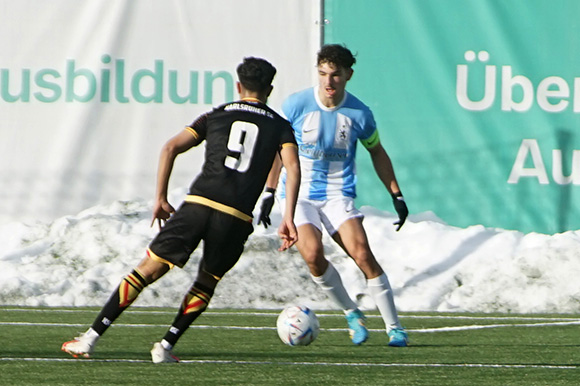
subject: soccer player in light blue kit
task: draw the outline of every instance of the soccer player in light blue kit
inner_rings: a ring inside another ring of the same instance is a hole
[[[353,74],[352,65],[357,61],[345,45],[324,45],[318,53],[318,86],[293,94],[284,101],[282,108],[286,117],[292,124],[298,144],[302,179],[295,217],[299,240],[296,245],[309,268],[312,278],[345,313],[353,343],[359,345],[369,338],[364,316],[347,292],[337,271],[323,255],[322,226],[356,263],[366,277],[368,290],[376,304],[384,321],[389,339],[389,346],[403,347],[408,345],[408,337],[400,323],[395,306],[392,291],[387,276],[372,253],[362,222],[364,216],[354,205],[356,179],[355,172],[355,154],[358,140],[369,152],[375,169],[380,179],[392,197],[399,219],[395,224],[399,230],[408,215],[408,210],[397,182],[390,158],[381,144],[373,115],[370,109],[357,98],[346,91],[346,84]],[[269,216],[274,200],[274,195],[282,167],[277,159],[270,173],[262,200],[259,221],[266,226],[270,224]],[[285,184],[285,174],[282,170],[281,183]]]

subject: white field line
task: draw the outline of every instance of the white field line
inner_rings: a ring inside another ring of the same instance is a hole
[[[564,322],[508,324],[474,325],[456,326],[420,329],[406,329],[411,333],[428,333],[471,330],[482,329],[518,327],[536,327],[557,326],[580,325],[580,320],[572,320]],[[46,323],[24,322],[0,322],[0,326],[17,326],[46,327],[78,327],[80,328],[88,326],[86,324],[68,323]],[[207,325],[193,324],[188,328],[195,329],[216,329],[239,330],[276,330],[276,326],[266,326],[262,327],[248,326],[225,326]],[[138,324],[116,323],[111,327],[150,328],[169,327],[169,324]],[[321,331],[335,332],[340,331],[347,331],[347,328],[321,328]],[[372,332],[379,332],[384,331],[384,329],[368,329]]]
[[[476,316],[454,315],[423,315],[401,314],[400,319],[448,319],[455,320],[459,319],[468,320],[507,320],[548,321],[552,322],[557,321],[580,321],[579,316],[561,317],[545,317],[523,316]],[[0,311],[20,312],[61,313],[94,313],[96,316],[97,310],[77,309],[64,309],[47,307],[49,308],[0,308]],[[204,312],[204,316],[216,316],[239,315],[274,317],[279,315],[279,311],[268,311],[252,312],[242,311],[238,312],[211,310]],[[143,314],[174,315],[178,311],[161,311],[139,310],[139,306],[132,309],[126,310],[123,314]],[[333,313],[316,312],[317,316],[322,318],[329,317],[343,317],[339,312]],[[381,318],[381,315],[366,315],[367,318]]]
[[[351,363],[347,362],[302,362],[284,361],[280,362],[268,361],[219,360],[181,360],[180,363],[185,364],[217,364],[252,365],[273,365],[304,366],[324,366],[347,367],[403,367],[426,368],[436,367],[441,368],[477,368],[532,369],[570,369],[577,370],[579,366],[569,365],[551,365],[491,364],[454,364],[432,363],[419,364],[417,363],[377,363],[355,362]],[[152,363],[148,360],[120,359],[73,359],[51,358],[14,358],[0,357],[0,362],[52,362],[77,363],[80,361],[84,362],[119,363]]]
[[[436,315],[401,315],[401,319],[408,318],[462,320],[474,320],[487,321],[491,320],[516,321],[538,321],[533,323],[491,324],[477,324],[419,329],[407,329],[408,332],[417,333],[428,333],[498,328],[519,327],[536,327],[555,326],[580,325],[580,318],[556,318],[517,316],[512,317],[508,316],[502,317],[470,316],[452,315],[448,316]],[[50,312],[61,313],[66,312],[71,313],[88,312],[95,313],[91,310],[76,310],[53,308],[0,308],[1,311],[18,312],[40,312],[45,313]],[[196,329],[213,329],[250,330],[276,330],[274,326],[263,327],[243,326],[222,326],[193,324],[189,328]],[[69,327],[82,327],[87,325],[71,323],[45,323],[23,322],[0,322],[1,325]],[[206,311],[203,316],[246,315],[275,317],[279,312],[234,312]],[[117,323],[112,327],[150,328],[167,327],[169,324],[129,324]],[[160,311],[126,310],[126,314],[172,314],[176,312]],[[318,317],[342,317],[341,313],[319,313]],[[346,328],[321,328],[321,331],[346,331]],[[384,329],[368,329],[372,332],[380,332]],[[378,315],[370,315],[367,317],[381,317]]]
[[[288,362],[223,360],[182,360],[181,363],[188,364],[230,364],[253,365],[325,366],[348,367],[404,367],[427,368],[483,368],[546,369],[578,369],[580,366],[570,365],[551,365],[487,364],[453,364],[431,363],[420,364],[416,363],[372,363],[358,362],[354,363],[340,362]],[[406,331],[416,333],[426,333],[468,330],[490,328],[519,327],[535,327],[573,325],[580,325],[580,319],[575,318],[515,317],[475,317],[430,315],[402,315],[401,318],[421,318],[487,320],[528,320],[545,321],[540,323],[508,324],[476,325],[459,326],[424,329],[410,329]],[[48,362],[60,362],[77,363],[79,359],[43,358],[20,358],[0,357],[0,362],[23,362],[27,361]],[[0,322],[0,325],[13,326],[87,327],[83,324],[61,323]],[[203,325],[193,325],[189,328],[198,329],[229,329],[252,330],[275,330],[275,327],[226,326]],[[277,316],[279,312],[231,312],[209,311],[204,314],[213,316],[226,315],[244,315]],[[95,312],[90,310],[34,309],[16,309],[0,308],[2,311],[25,312]],[[96,362],[142,363],[151,363],[147,360],[117,359],[83,359],[83,361]],[[145,328],[156,327],[167,327],[167,324],[120,324],[113,324],[113,327]],[[125,313],[172,314],[175,312],[129,310]],[[328,314],[320,313],[319,317],[342,317],[342,314]],[[345,328],[323,328],[322,331],[345,331]],[[385,331],[381,329],[370,329],[370,331],[378,332]]]

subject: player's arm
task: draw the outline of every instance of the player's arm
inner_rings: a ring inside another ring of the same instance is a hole
[[[274,160],[273,164],[266,181],[265,189],[262,195],[260,207],[260,211],[258,217],[258,225],[262,223],[266,229],[271,223],[270,214],[274,204],[275,198],[274,197],[278,181],[282,166],[282,161],[279,155],[277,154]]]
[[[401,192],[396,178],[391,160],[379,140],[373,147],[367,148],[370,154],[374,168],[379,178],[385,186],[391,195]]]
[[[279,235],[282,240],[282,244],[279,250],[283,251],[289,248],[298,241],[298,234],[294,222],[294,217],[299,190],[301,176],[299,160],[297,148],[295,144],[285,144],[280,153],[281,157],[281,161],[287,172],[285,188],[285,205],[284,216],[278,230]]]
[[[280,174],[281,174],[282,162],[281,158],[278,156],[276,156],[266,182],[266,189],[270,189],[275,190],[277,186]]]
[[[391,195],[395,209],[400,219],[395,223],[397,232],[402,227],[408,215],[408,209],[405,202],[396,178],[393,166],[390,158],[381,143],[377,135],[371,143],[368,142],[363,144],[370,154],[374,168],[379,178],[385,186],[388,191]]]
[[[160,227],[163,221],[167,220],[175,210],[169,203],[167,199],[169,181],[175,159],[178,155],[188,150],[202,141],[196,131],[189,127],[167,141],[162,148],[159,160],[157,175],[156,192],[153,209],[153,215],[152,226],[157,218]]]
[[[262,223],[266,229],[271,223],[270,215],[275,201],[275,194],[282,167],[282,161],[281,157],[277,155],[274,160],[267,178],[265,188],[261,198],[260,211],[258,217],[258,225]],[[293,116],[292,109],[290,108],[291,104],[287,98],[283,103],[282,107],[283,113],[286,117]]]

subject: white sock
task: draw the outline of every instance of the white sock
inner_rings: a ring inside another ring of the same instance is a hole
[[[172,350],[173,346],[174,345],[172,345],[164,339],[160,342],[164,349],[170,351],[168,350]]]
[[[383,274],[375,278],[367,280],[367,285],[369,292],[373,299],[384,321],[387,332],[393,329],[402,327],[398,318],[397,311],[394,302],[392,290],[386,274],[384,272]]]
[[[349,296],[343,284],[340,275],[329,261],[327,269],[322,276],[311,276],[314,282],[319,285],[320,288],[326,292],[327,296],[339,306],[344,312],[346,314],[351,311],[358,308],[355,302]]]
[[[94,329],[90,328],[83,334],[83,338],[87,340],[91,345],[95,345],[98,340],[100,337],[100,336]]]

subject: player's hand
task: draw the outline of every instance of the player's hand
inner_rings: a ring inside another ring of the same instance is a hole
[[[263,224],[266,229],[271,225],[270,213],[274,204],[274,198],[275,188],[266,188],[262,196],[260,211],[258,218],[258,225]]]
[[[298,234],[294,222],[290,219],[284,218],[281,223],[278,230],[278,235],[282,241],[282,245],[277,249],[282,252],[288,249],[294,245],[298,240]]]
[[[175,212],[175,209],[165,200],[160,200],[155,202],[153,209],[153,216],[151,225],[152,227],[157,219],[159,227],[160,229],[169,218],[170,218],[171,214]]]
[[[405,222],[409,212],[403,196],[401,192],[397,192],[399,193],[392,194],[393,204],[396,211],[398,215],[399,219],[398,221],[394,222],[394,225],[397,226],[396,231],[399,231]]]

